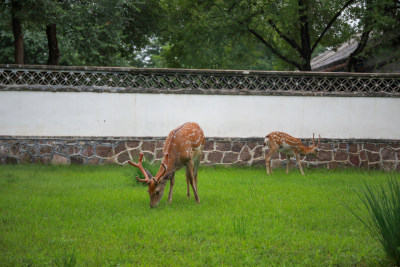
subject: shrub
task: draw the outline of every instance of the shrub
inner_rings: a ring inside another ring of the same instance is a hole
[[[151,163],[149,160],[148,162],[144,156],[142,163],[143,167],[149,171],[154,176],[155,176],[160,167],[160,163]],[[129,178],[130,176],[134,182],[134,184],[139,184],[140,182],[136,179],[136,175],[137,176],[142,179],[144,179],[145,178],[141,171],[137,168],[129,165],[128,172],[129,174]],[[136,163],[138,162],[138,158],[137,158],[132,161]]]
[[[363,203],[366,207],[370,217],[370,220],[365,220],[363,219],[353,211],[347,207],[346,208],[362,222],[368,229],[374,238],[376,238],[382,245],[389,259],[395,262],[396,266],[400,266],[400,183],[394,177],[388,181],[388,185],[386,191],[383,185],[379,188],[374,188],[366,184],[364,189],[359,196]]]

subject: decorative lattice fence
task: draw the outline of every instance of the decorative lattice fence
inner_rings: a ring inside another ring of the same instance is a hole
[[[78,91],[128,92],[165,93],[216,94],[280,95],[306,95],[329,96],[367,96],[400,97],[400,74],[370,74],[299,72],[234,71],[228,70],[196,70],[162,69],[113,68],[99,67],[64,67],[32,66],[0,65],[0,90],[27,90]]]

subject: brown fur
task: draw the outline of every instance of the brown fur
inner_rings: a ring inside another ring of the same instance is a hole
[[[320,141],[320,137],[317,145],[315,145],[314,136],[313,137],[313,145],[309,147],[305,147],[302,143],[301,140],[283,132],[276,131],[269,134],[265,137],[264,145],[269,146],[269,151],[265,157],[267,175],[272,174],[271,161],[272,156],[279,151],[280,152],[286,154],[287,161],[286,172],[288,175],[289,171],[290,156],[295,156],[296,160],[298,164],[302,175],[304,175],[300,160],[300,155],[311,155],[317,156]]]
[[[188,122],[178,127],[170,132],[165,141],[163,150],[164,154],[160,168],[155,177],[145,181],[148,185],[148,191],[150,198],[150,206],[153,207],[157,205],[162,198],[167,181],[170,180],[170,188],[168,200],[171,204],[172,201],[172,196],[175,179],[175,171],[184,166],[186,167],[187,195],[188,197],[190,196],[189,183],[193,190],[196,202],[200,202],[197,191],[197,170],[200,162],[205,140],[204,133],[198,124],[193,122]]]

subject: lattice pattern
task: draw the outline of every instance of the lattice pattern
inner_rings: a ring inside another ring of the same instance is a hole
[[[364,95],[373,94],[392,96],[400,96],[400,75],[376,74],[372,75],[350,74],[332,74],[288,72],[263,72],[225,71],[161,70],[132,69],[128,68],[116,71],[111,68],[102,69],[98,68],[79,70],[65,69],[61,68],[48,70],[44,69],[27,69],[0,67],[0,85],[5,89],[10,86],[37,86],[52,87],[85,88],[89,87],[98,88],[113,88],[117,91],[121,89],[135,89],[144,90],[148,89],[169,90],[184,90],[189,92],[208,91],[216,91],[237,93],[246,92],[255,92],[269,94],[283,92],[306,92],[316,94],[320,93],[331,94],[360,94]]]

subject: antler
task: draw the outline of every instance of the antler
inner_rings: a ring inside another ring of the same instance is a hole
[[[165,162],[167,163],[161,162],[161,165],[164,169],[159,176],[157,175],[158,176],[157,180],[157,182],[160,178],[161,180],[167,171],[167,165],[165,164],[168,164],[168,155],[170,154],[166,153],[164,154]]]
[[[318,148],[321,140],[321,136],[319,134],[319,139],[317,145],[315,146],[314,132],[313,134],[313,146],[316,147]]]
[[[145,177],[145,179],[140,179],[137,175],[136,178],[139,182],[144,182],[149,183],[150,181],[150,179],[148,175],[143,167],[142,163],[143,157],[143,153],[140,153],[139,158],[138,164],[134,163],[130,161],[128,161],[128,163],[136,167],[142,172]]]

